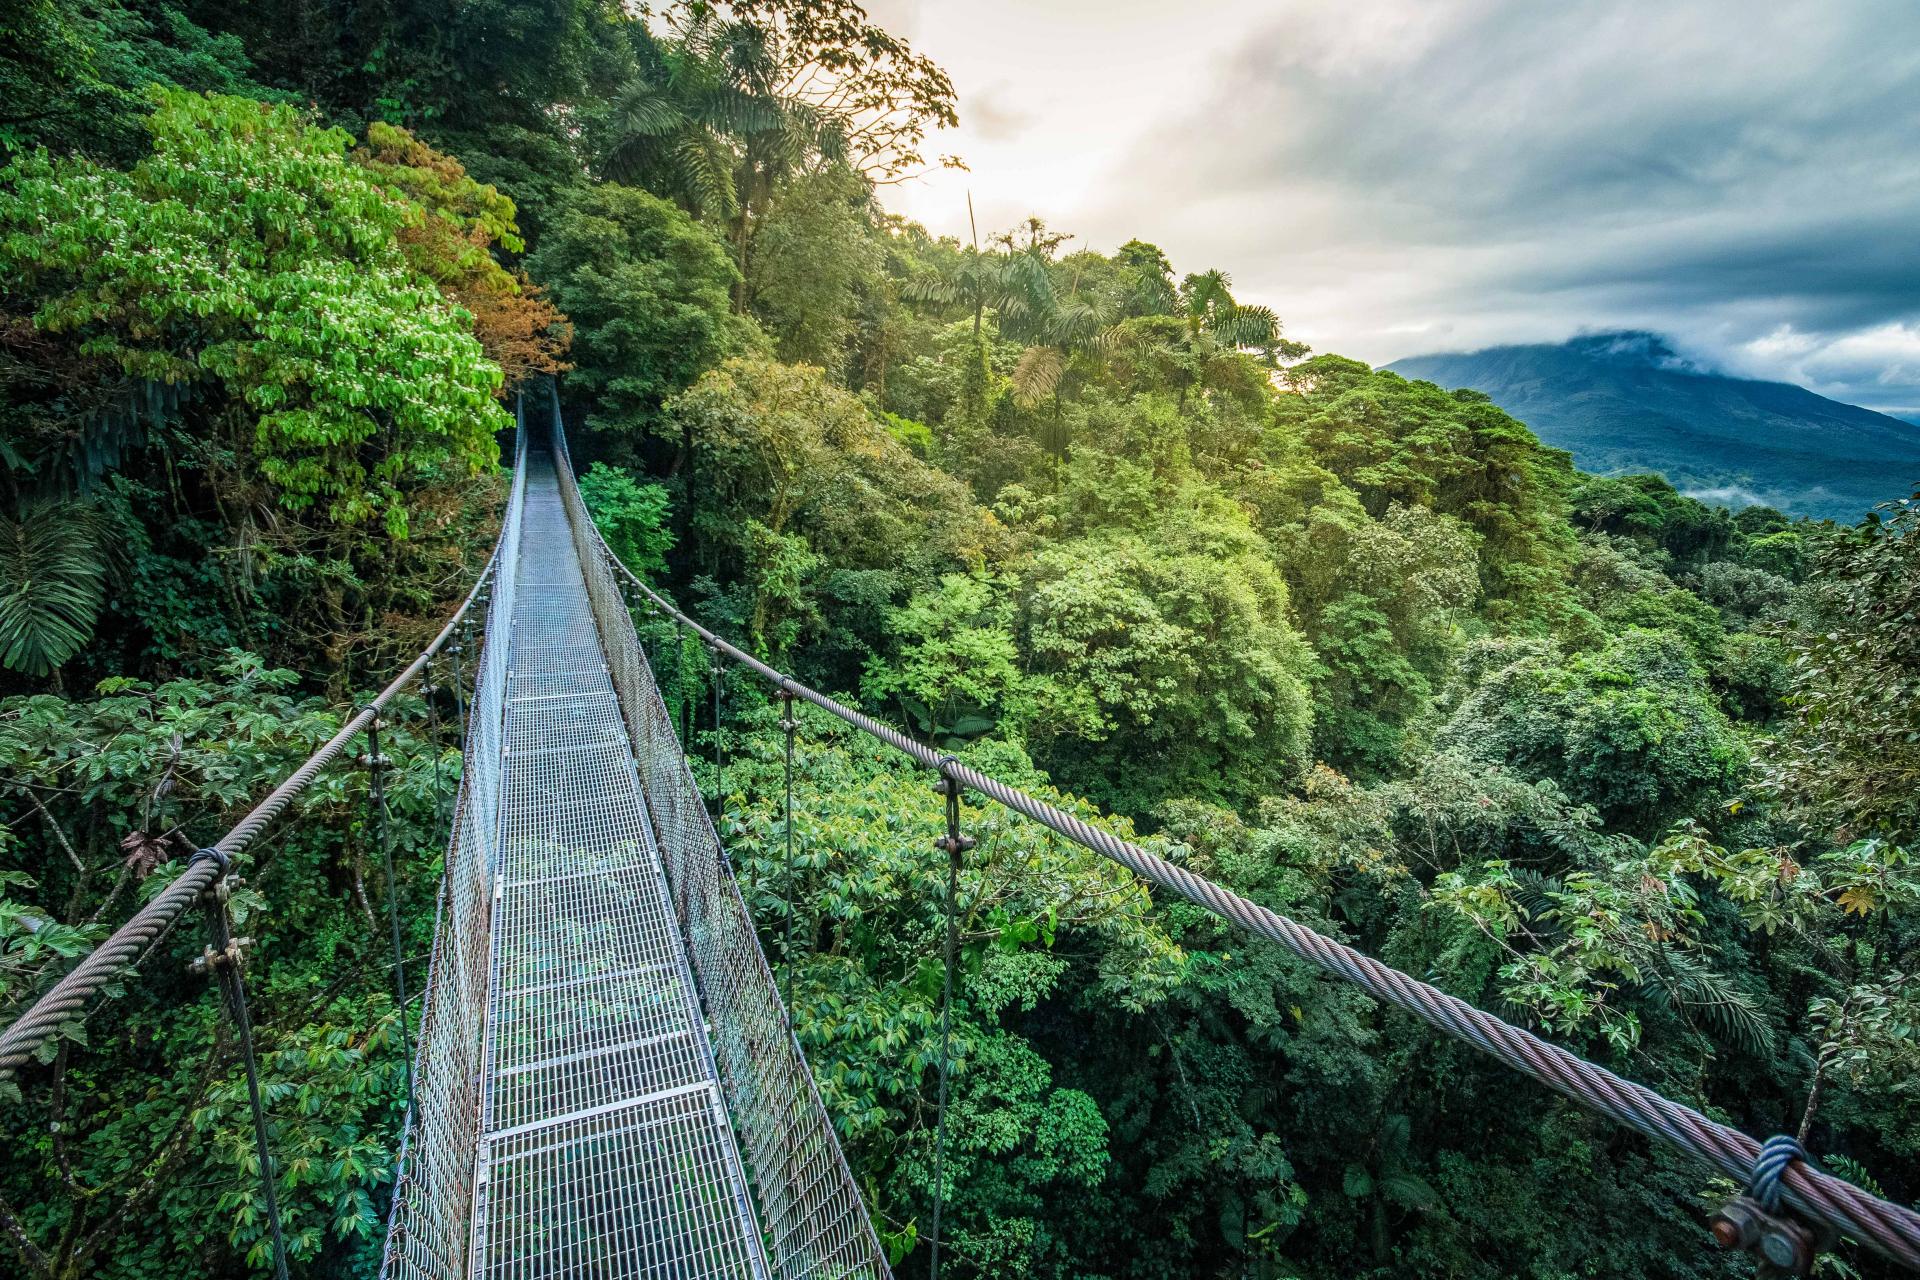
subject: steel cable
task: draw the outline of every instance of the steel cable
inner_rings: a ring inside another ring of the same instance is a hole
[[[944,771],[964,786],[1263,938],[1279,943],[1297,956],[1621,1124],[1677,1147],[1745,1185],[1762,1150],[1758,1141],[1433,987],[969,766],[953,761],[901,732],[800,683],[700,625],[632,573],[602,542],[599,553],[656,607],[687,627],[711,650],[929,768]],[[1784,1201],[1798,1212],[1867,1245],[1911,1269],[1920,1270],[1920,1213],[1882,1198],[1800,1161],[1789,1166],[1780,1178]]]
[[[0,1033],[0,1080],[10,1079],[69,1022],[82,1014],[95,997],[223,874],[214,859],[195,862]],[[362,707],[322,746],[211,847],[230,860],[246,849],[367,726],[415,679],[461,623],[497,565],[498,544],[470,593],[431,643],[369,703]]]

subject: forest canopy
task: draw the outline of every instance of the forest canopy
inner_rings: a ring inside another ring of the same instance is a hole
[[[0,1016],[9,1020],[329,734],[445,621],[487,558],[506,485],[497,462],[517,394],[555,378],[588,503],[617,555],[704,623],[809,683],[1288,915],[1753,1134],[1796,1133],[1830,1170],[1903,1203],[1920,1194],[1920,732],[1920,504],[1897,503],[1853,529],[1700,503],[1655,475],[1589,476],[1486,398],[1309,351],[1219,263],[1176,263],[1148,239],[1080,249],[1039,218],[963,243],[887,212],[888,186],[930,164],[962,103],[937,61],[844,0],[619,6],[610,0],[402,0],[362,7],[229,0],[29,0],[0,27]],[[1733,1188],[999,809],[969,802],[943,1195],[943,1270],[956,1277],[1546,1278],[1742,1274],[1701,1232],[1700,1209]],[[897,1273],[926,1275],[934,1172],[945,860],[928,779],[822,716],[800,720],[794,899],[786,897],[779,706],[736,682],[717,726],[704,664],[658,627],[642,631],[707,788],[724,787],[725,837],[772,962],[793,968],[795,1028]],[[263,1275],[270,1258],[234,1046],[183,932],[1,1099],[0,1228],[9,1273],[45,1280]],[[363,780],[343,771],[310,791],[285,833],[242,865],[255,1016],[295,1275],[376,1273],[406,1088],[385,965],[387,890],[369,870]],[[457,667],[392,715],[391,831],[408,953],[428,951],[457,756]],[[1893,1274],[1845,1245],[1831,1275]]]

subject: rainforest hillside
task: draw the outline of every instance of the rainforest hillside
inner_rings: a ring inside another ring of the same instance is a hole
[[[1875,506],[1905,496],[1920,480],[1920,429],[1897,418],[1828,399],[1791,384],[1734,378],[1704,370],[1678,357],[1659,336],[1646,333],[1606,333],[1580,336],[1563,344],[1496,347],[1474,352],[1410,357],[1387,367],[1404,376],[1481,390],[1550,443],[1573,453],[1577,465],[1601,474],[1654,472],[1704,499],[1733,507],[1764,503],[1794,515],[1854,523]]]
[[[1266,904],[1754,1134],[1797,1133],[1827,1168],[1907,1204],[1920,1194],[1920,793],[1919,508],[1901,502],[1860,527],[1702,504],[1653,474],[1591,475],[1492,398],[1307,350],[1217,262],[1172,262],[1151,237],[1086,250],[1037,218],[960,243],[888,213],[889,182],[919,170],[964,103],[937,62],[843,0],[665,4],[639,20],[611,0],[29,0],[0,32],[0,1018],[9,1019],[325,737],[452,612],[493,545],[515,394],[556,378],[588,501],[620,556],[710,626],[802,678]],[[1731,1186],[997,809],[969,804],[943,1232],[949,1278],[1734,1277],[1751,1265],[1712,1248],[1701,1217]],[[900,1277],[928,1273],[946,873],[931,779],[822,718],[801,718],[790,948],[777,707],[737,680],[716,726],[702,659],[656,626],[644,636],[700,762],[725,745],[725,835],[773,964],[793,967],[795,1026]],[[41,1280],[265,1275],[269,1254],[235,1047],[183,931],[0,1100],[0,1272]],[[379,1262],[406,1088],[363,773],[342,767],[246,860],[238,905],[295,1276],[373,1277]],[[407,951],[427,955],[455,770],[458,667],[390,716],[392,833]],[[1888,1265],[1843,1244],[1832,1275],[1890,1276]]]

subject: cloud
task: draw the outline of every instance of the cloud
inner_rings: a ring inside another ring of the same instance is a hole
[[[1660,5],[1620,5],[1610,0],[1377,0],[1354,7],[1298,0],[1273,7],[1233,52],[1217,55],[1186,109],[1146,129],[1062,211],[1083,229],[1158,240],[1187,268],[1221,265],[1314,345],[1380,361],[1425,351],[1564,337],[1586,328],[1636,328],[1669,332],[1686,355],[1744,373],[1802,381],[1825,394],[1877,406],[1920,406],[1920,153],[1920,16],[1903,0],[1682,0]]]

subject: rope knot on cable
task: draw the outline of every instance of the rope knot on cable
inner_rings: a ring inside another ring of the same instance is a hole
[[[1777,1135],[1766,1140],[1756,1158],[1746,1192],[1770,1212],[1778,1211],[1781,1199],[1781,1180],[1789,1166],[1796,1161],[1812,1163],[1801,1145],[1795,1138],[1784,1135]]]
[[[189,867],[201,862],[212,862],[215,867],[215,880],[224,879],[231,871],[232,859],[228,854],[216,847],[204,847],[196,850],[187,861]]]
[[[1778,1134],[1763,1143],[1753,1161],[1745,1191],[1717,1213],[1710,1224],[1713,1235],[1723,1247],[1741,1249],[1756,1257],[1758,1277],[1808,1276],[1816,1256],[1826,1244],[1809,1226],[1784,1210],[1783,1178],[1794,1163],[1813,1164],[1797,1138]]]

